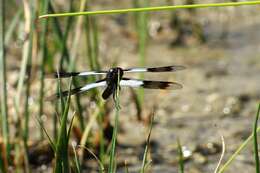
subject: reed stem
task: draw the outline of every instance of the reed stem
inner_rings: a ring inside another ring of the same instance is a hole
[[[2,133],[3,137],[4,149],[2,157],[3,157],[3,161],[1,165],[3,169],[1,170],[7,170],[9,157],[10,152],[9,137],[8,117],[7,95],[7,91],[6,84],[7,86],[6,70],[6,58],[4,42],[5,42],[5,0],[0,0],[0,74],[1,92],[0,90],[1,115]]]

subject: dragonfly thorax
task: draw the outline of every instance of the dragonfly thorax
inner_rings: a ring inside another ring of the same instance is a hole
[[[117,67],[109,69],[108,74],[107,72],[106,79],[107,85],[116,84],[118,83],[118,79],[121,80],[123,75],[123,69],[119,67]]]

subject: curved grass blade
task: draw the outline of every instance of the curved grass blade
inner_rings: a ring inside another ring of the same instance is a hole
[[[95,159],[98,163],[100,168],[100,172],[105,173],[105,169],[103,164],[99,158],[97,157],[95,153],[86,147],[81,145],[78,145],[78,147],[82,148],[88,151]]]
[[[76,147],[76,143],[74,144],[73,142],[72,146],[74,155],[74,162],[76,163],[74,163],[76,167],[76,171],[74,172],[78,173],[81,173],[82,172],[79,160],[75,147]]]
[[[150,139],[153,125],[154,119],[154,111],[152,114],[151,121],[149,129],[148,137],[147,137],[145,149],[143,157],[142,165],[140,173],[145,173],[145,169],[147,168],[147,165],[151,162],[147,161],[148,152],[150,143]]]
[[[220,134],[222,143],[222,150],[220,158],[216,167],[214,171],[214,173],[218,173],[218,170],[224,157],[225,151],[225,141],[223,135]]]
[[[258,148],[257,133],[258,122],[260,111],[260,104],[259,102],[258,108],[257,115],[256,113],[256,118],[254,124],[254,128],[253,132],[254,138],[254,151],[256,166],[255,165],[256,170],[256,173],[260,173],[260,165],[259,167],[260,163],[259,156],[258,152],[259,152]]]
[[[53,141],[45,128],[43,124],[39,118],[37,118],[37,121],[40,127],[44,133],[47,137],[50,145],[53,151],[55,152],[56,151],[56,147]]]
[[[254,133],[258,133],[260,132],[260,128],[259,126],[256,130],[256,132],[252,133],[238,148],[231,156],[221,168],[219,172],[217,173],[224,173],[224,172],[236,157],[248,144],[253,138],[254,137]],[[258,113],[259,115],[259,112]]]

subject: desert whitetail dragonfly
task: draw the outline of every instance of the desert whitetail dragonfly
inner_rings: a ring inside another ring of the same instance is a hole
[[[141,72],[171,72],[185,69],[185,67],[183,66],[166,66],[162,67],[143,68],[145,67],[138,68],[131,68],[125,69],[118,67],[112,68],[107,71],[95,71],[73,72],[60,72],[54,73],[54,78],[65,78],[81,76],[100,75],[106,75],[106,78],[97,81],[93,83],[87,84],[84,86],[76,88],[71,90],[70,93],[72,95],[87,91],[94,88],[99,87],[106,87],[102,94],[102,98],[106,100],[107,99],[112,95],[115,97],[116,90],[122,86],[135,87],[140,87],[148,89],[181,89],[182,85],[178,83],[174,82],[162,81],[158,81],[142,80],[127,78],[123,77],[124,73]],[[62,92],[54,95],[48,98],[47,100],[52,100],[60,97],[61,96],[67,96],[69,95],[69,91],[64,91]]]

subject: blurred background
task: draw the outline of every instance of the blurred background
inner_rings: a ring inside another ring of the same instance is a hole
[[[228,1],[200,0],[172,0],[158,1],[154,0],[126,1],[105,0],[85,1],[60,0],[52,1],[20,1],[12,0],[5,3],[5,34],[6,60],[8,124],[9,132],[0,134],[0,143],[3,147],[5,139],[9,136],[10,150],[10,158],[8,169],[11,173],[18,169],[22,172],[51,172],[53,168],[53,153],[46,137],[46,131],[55,142],[57,136],[61,109],[58,101],[46,102],[45,98],[57,92],[58,81],[46,76],[56,71],[75,71],[106,70],[117,65],[123,68],[180,65],[186,66],[185,70],[172,73],[134,74],[129,77],[157,80],[174,81],[182,84],[184,89],[171,91],[153,90],[143,90],[123,88],[120,93],[120,109],[117,155],[117,172],[125,172],[126,163],[129,172],[138,172],[141,166],[149,125],[149,119],[154,113],[154,121],[148,157],[151,162],[147,172],[178,172],[178,151],[177,140],[179,140],[183,151],[185,171],[193,173],[210,172],[215,169],[222,150],[222,143],[220,134],[224,136],[226,146],[225,161],[251,133],[260,95],[260,19],[260,6],[248,6],[217,8],[189,9],[143,13],[132,13],[105,15],[52,18],[48,19],[38,19],[39,14],[118,9],[139,7],[221,2]],[[114,108],[113,98],[105,102],[100,99],[101,88],[72,97],[70,107],[68,125],[75,114],[69,144],[80,144],[83,135],[88,127],[88,138],[83,144],[91,150],[102,162],[106,163],[107,153],[113,128]],[[236,159],[226,172],[254,172],[253,146],[249,145]],[[85,153],[82,171],[99,171],[97,162],[92,155]],[[98,80],[101,76],[86,78],[73,78],[73,88]],[[63,91],[68,89],[70,79],[61,81]],[[2,124],[0,128],[4,133],[5,118],[1,118]],[[2,147],[2,154],[6,150]]]

